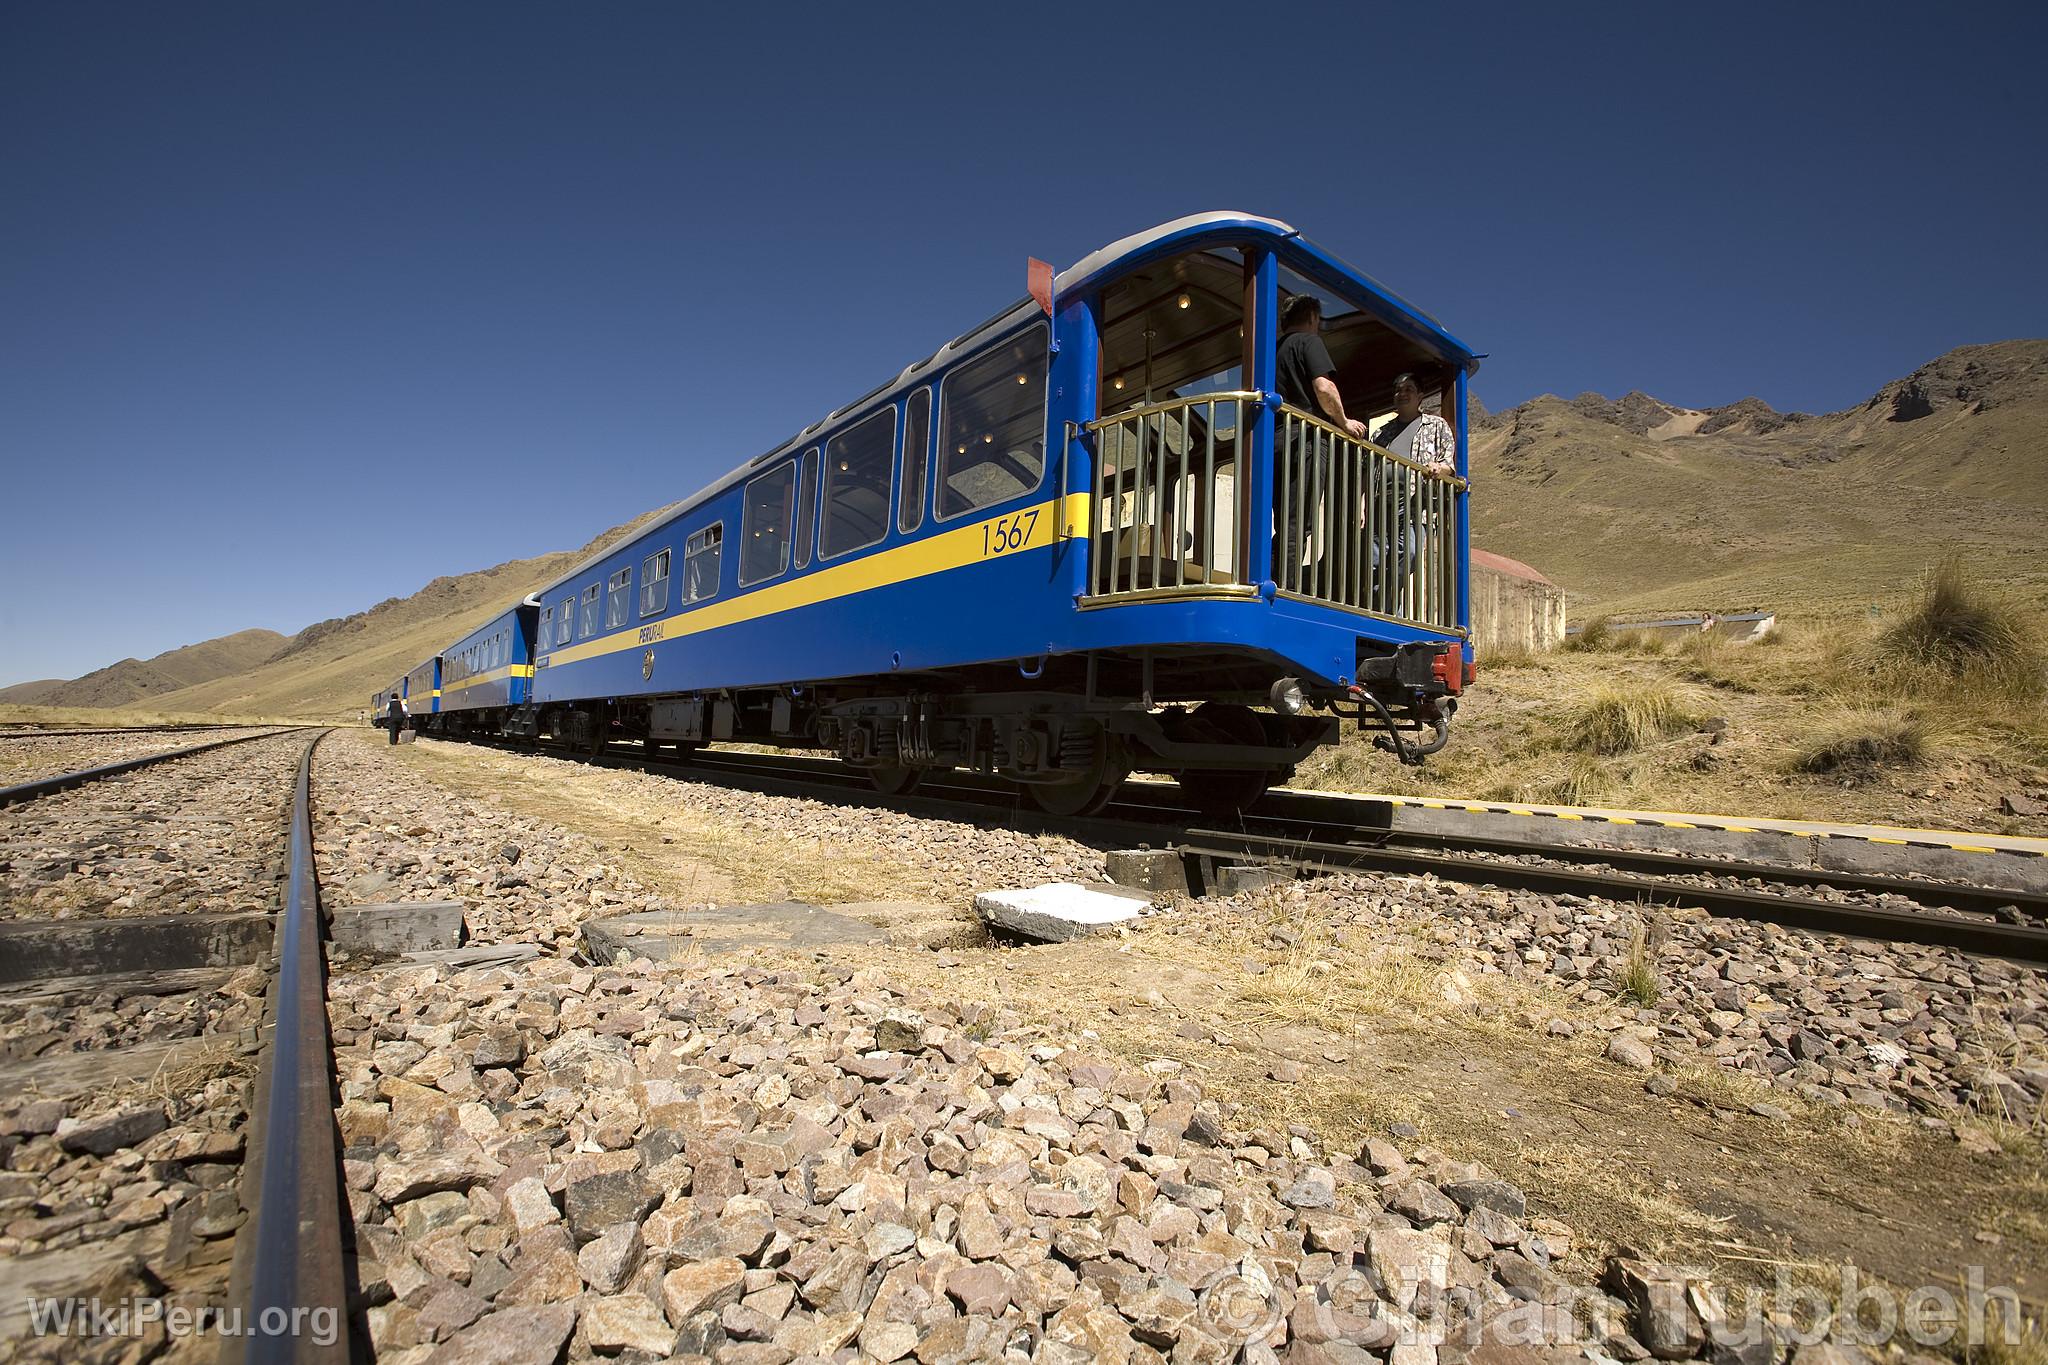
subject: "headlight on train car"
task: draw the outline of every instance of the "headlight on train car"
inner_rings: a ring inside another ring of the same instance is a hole
[[[1299,715],[1308,707],[1308,699],[1299,679],[1292,677],[1284,677],[1274,682],[1269,691],[1269,701],[1273,709],[1288,715]]]

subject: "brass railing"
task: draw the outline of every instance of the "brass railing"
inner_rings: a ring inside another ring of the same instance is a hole
[[[1092,597],[1168,592],[1207,591],[1245,584],[1241,563],[1238,455],[1246,403],[1259,395],[1250,391],[1226,391],[1153,403],[1118,412],[1086,425],[1095,438],[1095,529],[1088,587]]]
[[[1275,410],[1272,576],[1280,592],[1449,632],[1459,628],[1457,549],[1463,481],[1371,444],[1299,409],[1283,404]],[[1249,405],[1260,397],[1255,391],[1228,391],[1144,404],[1086,424],[1095,441],[1095,517],[1088,592],[1093,599],[1249,590],[1243,497],[1249,486],[1239,459]]]
[[[1463,481],[1351,436],[1334,425],[1285,404],[1276,411],[1275,440],[1273,577],[1280,591],[1441,630],[1456,631],[1459,617],[1457,562]]]

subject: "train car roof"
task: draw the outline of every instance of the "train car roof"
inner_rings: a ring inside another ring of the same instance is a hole
[[[1275,241],[1291,268],[1342,292],[1360,295],[1364,307],[1393,329],[1457,367],[1476,371],[1479,355],[1432,318],[1368,276],[1314,245],[1284,221],[1235,211],[1213,211],[1185,216],[1121,238],[1091,253],[1055,276],[1055,297],[1089,291],[1109,275],[1225,239],[1264,238]],[[656,533],[744,481],[775,460],[795,453],[821,431],[896,396],[946,365],[1043,311],[1028,297],[1009,306],[860,397],[821,418],[685,498],[626,539],[589,556],[523,600],[535,606],[631,544]]]

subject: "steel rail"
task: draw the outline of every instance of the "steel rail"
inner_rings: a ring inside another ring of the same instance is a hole
[[[1925,881],[1829,869],[1718,859],[1656,851],[1554,843],[1536,843],[1502,838],[1397,830],[1387,832],[1385,845],[1422,849],[1438,848],[1508,857],[1530,857],[1570,863],[1607,865],[1617,870],[1668,876],[1707,876],[1895,896],[1972,913],[1996,914],[2010,907],[2048,917],[2048,895],[1945,881]]]
[[[1247,831],[1289,835],[1322,842],[1444,850],[1597,865],[1662,876],[1708,876],[1895,896],[1973,913],[1996,914],[2010,907],[2048,919],[2048,895],[1967,883],[1915,879],[1824,868],[1732,860],[1659,851],[1360,825],[1361,810],[1386,810],[1372,803],[1274,788],[1245,817]],[[1176,789],[1156,784],[1127,784],[1117,801],[1157,807],[1161,812],[1187,812],[1171,795]]]
[[[1174,852],[1202,859],[1239,858],[1323,872],[1352,871],[1433,875],[1446,880],[1554,895],[1567,894],[1699,909],[1716,916],[1759,920],[1812,931],[1941,947],[2036,964],[2048,964],[2048,929],[1958,915],[1931,914],[1868,905],[1831,902],[1736,888],[1679,883],[1664,879],[1504,862],[1399,849],[1365,847],[1242,832],[1197,829],[1173,845]]]
[[[348,1361],[347,1289],[341,1237],[346,1208],[342,1197],[335,1129],[319,897],[310,820],[310,772],[314,753],[325,729],[308,743],[296,773],[289,833],[289,874],[277,940],[278,966],[271,1003],[271,1034],[259,1074],[241,1198],[250,1218],[238,1240],[235,1268],[240,1335],[223,1337],[224,1362]]]
[[[151,725],[106,728],[20,727],[12,726],[0,727],[0,740],[40,738],[96,737],[125,735],[168,734],[216,731],[225,729],[276,728],[232,723],[191,723],[193,724]]]
[[[1962,885],[1599,848],[1404,832],[1362,827],[1357,820],[1321,822],[1264,811],[1331,803],[1333,799],[1275,789],[1247,816],[1242,831],[1186,828],[1193,814],[1172,784],[1127,783],[1103,815],[1086,818],[1053,817],[1038,811],[1015,789],[978,775],[954,773],[926,781],[911,795],[884,797],[871,789],[861,771],[827,758],[707,750],[680,760],[611,745],[597,756],[541,750],[603,766],[707,779],[765,793],[829,799],[960,820],[964,803],[998,813],[1007,827],[1066,834],[1093,843],[1174,847],[1193,857],[1240,857],[1257,862],[1271,849],[1330,849],[1329,870],[1428,872],[1462,881],[1698,907],[1722,915],[2047,962],[2048,931],[1973,919],[1670,880],[1682,876],[1734,878],[1889,895],[1986,916],[2011,908],[2048,922],[2048,895]],[[1656,879],[1407,851],[1395,846],[1413,843],[1567,862],[1594,863],[1664,874]],[[519,746],[486,741],[518,752]]]
[[[1361,826],[1359,803],[1274,788],[1244,818],[1246,832],[1274,838],[1358,847],[1410,847],[1598,865],[1667,877],[1703,876],[1892,896],[1976,914],[1993,915],[2010,909],[2048,921],[2048,896],[2018,890],[1806,867],[1714,859],[1673,853]],[[828,758],[705,752],[671,764],[649,754],[646,761],[665,770],[754,778],[757,773],[783,781],[866,789],[865,776]],[[1198,817],[1172,784],[1127,782],[1106,811],[1121,825],[1136,823],[1178,824]],[[991,803],[1014,799],[1013,792],[992,780],[955,773],[921,783],[916,795]]]
[[[0,789],[0,807],[9,806],[164,762],[193,756],[229,746],[299,733],[308,726],[272,731],[256,735],[239,736],[56,775]]]

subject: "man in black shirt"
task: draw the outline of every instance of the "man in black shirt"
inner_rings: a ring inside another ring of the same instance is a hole
[[[1322,321],[1320,300],[1306,293],[1289,298],[1281,313],[1282,335],[1277,350],[1277,381],[1282,398],[1292,406],[1321,417],[1347,431],[1356,440],[1366,439],[1365,424],[1347,417],[1335,380],[1336,368],[1319,333]]]
[[[1276,351],[1276,380],[1281,397],[1290,406],[1325,419],[1361,442],[1368,436],[1364,423],[1347,417],[1335,379],[1336,369],[1320,333],[1322,319],[1320,300],[1308,292],[1289,298],[1281,310],[1282,335]],[[1301,530],[1298,523],[1300,497],[1290,495],[1281,511],[1281,534],[1276,545],[1274,576],[1282,588],[1297,589],[1303,580]],[[1279,445],[1278,453],[1299,471],[1298,450]],[[1275,496],[1280,492],[1280,481],[1275,480]]]

